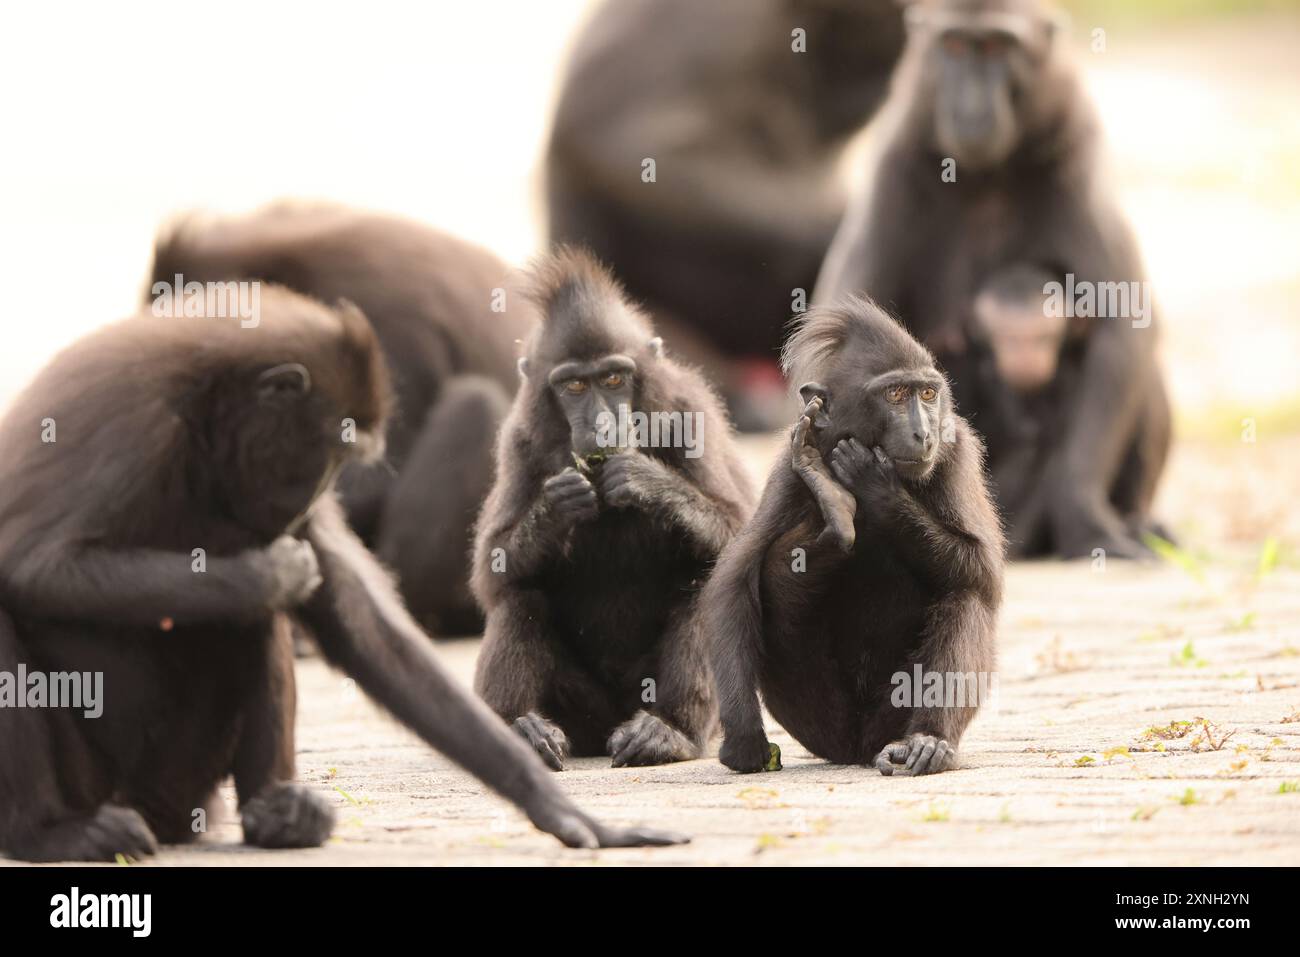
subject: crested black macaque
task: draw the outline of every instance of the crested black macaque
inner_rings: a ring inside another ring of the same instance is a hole
[[[1146,276],[1131,232],[1099,173],[1099,124],[1058,35],[1058,21],[1035,0],[921,0],[908,8],[909,40],[884,115],[870,186],[852,204],[826,258],[814,298],[819,302],[862,291],[893,313],[936,355],[962,401],[969,402],[972,363],[963,353],[963,329],[976,298],[994,273],[1018,263],[1042,263],[1062,288],[1065,312],[1093,297],[1061,372],[1072,384],[1059,392],[1059,422],[1042,473],[1042,526],[1037,547],[1067,557],[1087,556],[1100,547],[1113,557],[1141,557],[1150,501],[1170,444],[1168,400],[1155,357],[1156,331]],[[976,402],[961,407],[976,428],[984,428],[985,409]],[[1023,550],[1031,544],[1012,526],[1013,545]]]
[[[960,386],[953,389],[958,408],[979,410],[972,422],[985,441],[987,467],[995,500],[1008,530],[1010,553],[1020,558],[1047,550],[1048,532],[1043,511],[1045,472],[1056,439],[1066,427],[1061,398],[1077,386],[1078,354],[1082,347],[1081,319],[1071,320],[1051,308],[1045,288],[1056,279],[1048,269],[1032,264],[1013,264],[993,273],[975,297],[966,327],[949,341],[949,350],[935,357]]]
[[[265,287],[256,329],[220,318],[157,318],[147,313],[110,326],[70,346],[45,368],[0,422],[0,616],[0,672],[102,674],[101,714],[63,708],[0,708],[0,851],[28,861],[104,860],[150,854],[161,843],[188,841],[220,782],[233,773],[246,843],[264,847],[316,846],[330,835],[334,812],[321,794],[294,783],[294,694],[289,615],[307,627],[329,659],[410,728],[524,810],[537,826],[573,846],[656,844],[680,840],[671,834],[601,826],[572,805],[534,754],[443,670],[382,569],[346,524],[331,484],[353,457],[378,451],[388,402],[386,373],[374,332],[354,305],[330,307],[275,287]]]
[[[986,441],[988,467],[997,503],[1007,525],[1011,553],[1019,558],[1051,552],[1052,537],[1047,512],[1046,481],[1056,438],[1068,429],[1067,400],[1077,389],[1090,319],[1066,315],[1053,300],[1052,286],[1060,282],[1055,273],[1034,264],[1013,264],[992,273],[974,300],[966,336],[944,365],[952,372],[956,370],[966,388],[959,393],[959,407],[981,410],[976,425]],[[1110,489],[1110,500],[1137,535],[1150,530],[1166,538],[1170,534],[1148,517],[1171,428],[1168,404],[1162,401],[1145,408],[1146,428],[1153,442],[1131,449]],[[1160,455],[1160,461],[1148,461],[1143,455]]]
[[[483,618],[469,590],[467,573],[473,523],[491,482],[494,439],[517,386],[518,345],[537,317],[529,304],[507,293],[508,266],[489,252],[413,221],[322,204],[277,203],[245,216],[218,219],[194,214],[179,219],[158,236],[150,283],[175,283],[178,274],[186,281],[259,280],[283,285],[329,304],[342,297],[358,305],[374,327],[392,378],[396,407],[385,434],[386,454],[380,466],[348,465],[337,483],[351,526],[396,575],[404,602],[422,626],[436,635],[478,633]]]
[[[668,357],[653,329],[605,269],[583,251],[561,250],[535,267],[532,294],[543,315],[520,366],[526,378],[500,436],[497,477],[478,526],[472,583],[488,617],[475,679],[477,693],[557,771],[569,756],[610,754],[614,766],[659,764],[698,757],[716,726],[716,709],[704,646],[695,619],[698,593],[709,567],[751,510],[753,495],[721,405],[699,374]]]
[[[758,693],[775,719],[809,751],[834,763],[873,765],[890,775],[898,764],[916,775],[955,767],[957,745],[992,677],[995,655],[995,621],[1002,590],[1003,539],[982,475],[980,439],[953,408],[947,382],[925,349],[869,300],[848,297],[802,316],[783,350],[783,365],[807,406],[792,434],[792,459],[777,462],[753,518],[723,552],[701,598],[702,626],[709,642],[724,735],[719,760],[738,772],[758,772],[769,759]]]
[[[797,288],[807,297],[847,201],[839,169],[848,143],[884,99],[890,72],[904,45],[902,10],[894,0],[609,0],[598,8],[576,42],[555,113],[546,159],[548,217],[552,242],[586,244],[615,271],[634,299],[646,303],[660,331],[674,343],[675,354],[705,365],[712,380],[722,385],[743,427],[773,427],[763,422],[768,390],[785,409],[784,389],[774,363]],[[642,164],[655,160],[653,182]]]

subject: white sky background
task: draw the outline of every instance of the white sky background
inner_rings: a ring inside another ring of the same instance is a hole
[[[567,47],[592,0],[429,0],[413,2],[185,4],[149,0],[127,4],[7,4],[0,18],[0,275],[6,299],[0,333],[0,409],[55,350],[91,329],[130,313],[140,299],[155,230],[171,213],[197,207],[238,213],[279,197],[321,198],[408,215],[483,244],[516,263],[534,253],[539,236],[538,161]],[[1173,25],[1139,34],[1111,27],[1106,54],[1079,53],[1106,125],[1122,202],[1136,225],[1163,309],[1162,347],[1174,395],[1184,409],[1215,401],[1269,402],[1299,394],[1300,315],[1300,19]],[[1092,24],[1075,23],[1076,45],[1085,44]]]
[[[154,2],[69,5],[7,3],[0,24],[0,268],[5,290],[5,316],[0,330],[0,407],[8,401],[56,349],[95,327],[130,314],[143,288],[155,229],[170,213],[194,207],[239,212],[282,196],[327,199],[409,215],[490,247],[511,261],[522,261],[534,250],[539,156],[568,41],[588,6],[588,0],[307,3],[237,1],[218,5]]]

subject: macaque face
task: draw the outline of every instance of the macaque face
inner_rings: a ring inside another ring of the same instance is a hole
[[[613,354],[591,361],[568,361],[556,366],[549,375],[550,386],[570,426],[572,450],[579,457],[607,450],[602,444],[602,435],[610,429],[609,422],[617,421],[620,407],[630,411],[634,398],[634,379],[637,369],[636,362],[627,355]]]
[[[1032,394],[1046,387],[1055,377],[1066,330],[1066,317],[1052,315],[1044,306],[1041,297],[1010,300],[985,291],[978,296],[975,305],[975,319],[978,333],[988,344],[994,356],[998,377],[1011,389],[1022,394]]]
[[[934,92],[935,142],[943,154],[955,158],[960,167],[970,170],[992,169],[1002,163],[1018,145],[1024,127],[1026,106],[1032,97],[1043,64],[1052,49],[1053,23],[1031,4],[1009,4],[1007,9],[963,9],[969,5],[937,3],[915,7],[909,15],[915,43],[925,43],[924,69]]]

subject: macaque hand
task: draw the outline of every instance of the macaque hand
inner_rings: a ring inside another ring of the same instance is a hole
[[[536,807],[525,809],[530,819],[537,828],[554,836],[568,847],[589,849],[617,847],[662,846],[689,843],[690,838],[684,834],[643,827],[620,828],[602,824],[564,800],[547,797]]]
[[[904,739],[890,743],[878,753],[874,760],[874,765],[883,775],[890,776],[895,772],[897,766],[915,776],[941,772],[956,767],[957,755],[956,748],[945,740],[932,735],[913,733]]]
[[[895,466],[877,446],[868,451],[856,438],[847,438],[839,442],[831,453],[831,470],[842,486],[849,490],[867,515],[878,512],[896,500],[900,485]]]
[[[569,467],[544,482],[543,498],[552,516],[566,529],[576,523],[593,521],[598,517],[599,509],[596,490],[586,476],[573,467]]]
[[[297,606],[311,596],[322,581],[316,555],[310,543],[285,535],[278,538],[263,550],[260,555],[269,582],[268,603],[272,610],[286,610]]]
[[[650,504],[655,498],[654,487],[657,481],[662,479],[665,467],[656,461],[638,452],[623,452],[606,459],[599,474],[600,491],[605,503],[613,508],[625,508]]]

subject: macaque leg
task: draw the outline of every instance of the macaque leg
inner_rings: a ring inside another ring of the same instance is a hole
[[[551,639],[544,632],[546,615],[545,602],[541,595],[513,590],[502,597],[492,613],[476,665],[474,687],[483,701],[518,733],[552,770],[562,770],[571,750],[569,739],[559,726],[540,713],[542,698],[556,671]]]
[[[707,636],[724,737],[718,759],[732,770],[751,774],[769,766],[770,745],[766,738],[759,696],[759,668],[763,658],[763,631],[759,601],[759,584],[762,579],[774,602],[780,602],[788,595],[798,595],[800,600],[813,602],[828,579],[849,559],[838,543],[832,544],[824,533],[817,538],[816,517],[809,515],[766,547],[761,539],[745,540],[745,548],[725,552],[705,591],[705,618],[713,632]],[[806,507],[806,500],[797,475],[782,476],[776,492],[766,492],[746,530],[771,528],[788,521],[793,510]]]
[[[1013,557],[1022,558],[1040,554],[1050,549],[1050,528],[1048,520],[1047,499],[1041,483],[1031,489],[1006,518],[1008,551]]]
[[[537,755],[485,705],[444,670],[431,650],[429,639],[409,616],[383,570],[346,525],[336,501],[327,497],[316,502],[308,527],[308,537],[319,560],[323,583],[301,611],[326,657],[354,679],[362,689],[433,746],[522,809],[536,826],[571,846],[596,847],[681,843],[685,837],[644,828],[614,828],[597,822],[571,803]]]
[[[815,443],[816,432],[825,417],[822,413],[822,399],[816,396],[808,403],[796,426],[792,439],[792,467],[808,487],[817,503],[825,525],[819,541],[835,543],[844,553],[852,552],[856,537],[854,522],[856,514],[856,501],[851,492],[835,480]]]
[[[509,399],[501,385],[483,377],[462,376],[447,382],[428,415],[388,495],[378,529],[376,552],[384,563],[396,572],[402,597],[417,622],[437,635],[477,634],[483,628],[483,618],[468,588],[468,572],[473,526],[493,478],[495,438],[509,408]]]
[[[995,660],[994,647],[995,613],[973,594],[958,592],[938,603],[930,612],[930,624],[916,660],[926,674],[940,674],[944,703],[934,706],[923,706],[923,702],[913,702],[904,738],[886,744],[872,762],[883,775],[892,775],[897,764],[915,776],[949,770],[957,766],[957,744],[983,701],[978,700],[978,694],[992,685]],[[975,687],[964,679],[968,675],[974,675]],[[949,683],[963,681],[960,692]]]
[[[319,847],[330,837],[336,816],[323,795],[294,782],[295,772],[294,730],[296,705],[292,636],[288,620],[282,616],[274,618],[268,649],[268,672],[260,687],[252,694],[243,714],[241,733],[232,765],[245,839],[249,845],[271,848]]]
[[[644,701],[649,688],[642,686],[643,707],[616,728],[606,745],[614,767],[664,764],[698,758],[716,726],[716,712],[705,646],[699,635],[693,607],[678,608],[669,625],[654,673],[644,676],[654,680],[652,701]]]
[[[17,859],[38,862],[82,860],[113,862],[119,853],[135,859],[154,853],[158,843],[142,816],[134,810],[106,803],[94,792],[103,790],[70,770],[62,783],[59,764],[69,769],[91,769],[94,759],[72,725],[78,720],[45,709],[1,708],[0,715],[0,849]],[[35,669],[36,663],[20,641],[7,615],[0,611],[0,670],[15,674],[20,663]],[[80,791],[75,800],[69,800],[68,786]]]
[[[1163,380],[1153,375],[1134,439],[1111,493],[1111,500],[1139,538],[1145,533],[1153,532],[1167,539],[1169,534],[1151,520],[1150,513],[1158,480],[1164,468],[1171,440],[1172,416]]]

